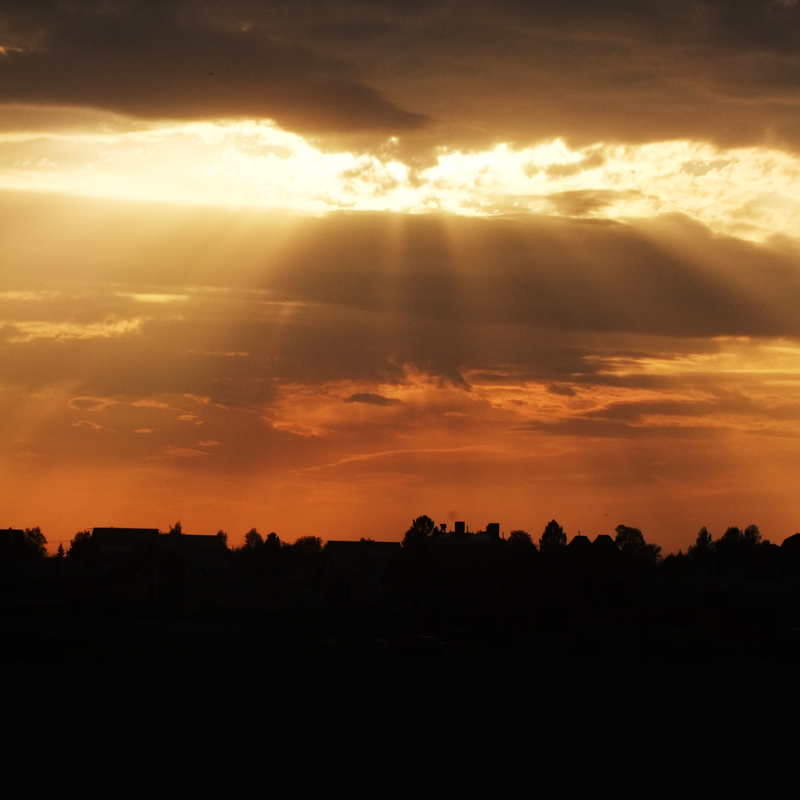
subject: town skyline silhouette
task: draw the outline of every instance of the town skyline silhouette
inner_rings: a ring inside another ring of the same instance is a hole
[[[512,658],[531,661],[570,657],[615,658],[800,658],[800,533],[787,537],[780,546],[763,539],[756,525],[729,528],[717,540],[703,527],[686,553],[665,555],[636,528],[618,524],[614,535],[568,537],[556,520],[549,521],[538,540],[519,528],[504,537],[497,522],[471,533],[461,521],[452,530],[424,515],[413,519],[402,541],[328,540],[309,535],[287,544],[273,531],[264,537],[253,527],[239,546],[229,547],[225,531],[209,536],[185,534],[179,521],[163,533],[156,528],[96,528],[80,532],[55,555],[47,555],[43,533],[37,529],[0,529],[0,641],[7,658],[230,658],[352,660]]]

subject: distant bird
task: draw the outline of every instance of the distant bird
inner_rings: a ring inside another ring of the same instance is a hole
[[[210,76],[210,75],[214,75],[216,73],[212,72],[208,72],[210,73],[206,73]]]

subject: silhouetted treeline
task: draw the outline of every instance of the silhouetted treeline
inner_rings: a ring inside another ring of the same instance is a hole
[[[800,534],[796,534],[785,541],[783,547],[775,546],[767,540],[763,540],[757,525],[750,525],[743,531],[736,527],[729,527],[718,540],[714,540],[705,527],[701,528],[694,544],[690,546],[686,555],[680,554],[668,558],[673,562],[670,566],[687,572],[694,568],[713,569],[727,572],[738,570],[748,577],[754,578],[758,577],[771,578],[784,562],[793,562],[792,554],[796,553],[800,540]]]
[[[157,619],[192,620],[207,632],[213,620],[228,620],[206,643],[237,629],[236,647],[266,656],[277,653],[346,656],[515,654],[524,657],[566,656],[679,656],[800,655],[800,533],[788,538],[780,547],[762,539],[758,527],[730,528],[716,541],[703,527],[687,553],[666,556],[635,527],[619,524],[612,535],[570,537],[554,519],[535,537],[518,528],[504,538],[495,522],[472,534],[462,522],[451,531],[424,515],[414,519],[400,542],[328,541],[310,535],[286,544],[274,531],[264,536],[253,527],[238,547],[230,547],[224,530],[211,537],[186,534],[179,521],[164,534],[156,529],[97,528],[77,533],[60,557],[44,558],[47,542],[39,529],[0,531],[0,618],[7,620],[52,614]]]

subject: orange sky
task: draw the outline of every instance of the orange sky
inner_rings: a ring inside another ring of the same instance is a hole
[[[94,525],[166,526],[180,519],[189,532],[227,531],[235,544],[251,526],[283,537],[400,539],[413,516],[529,530],[535,540],[552,517],[571,535],[609,533],[619,523],[636,526],[668,551],[688,547],[703,524],[717,537],[729,525],[759,524],[765,537],[778,542],[800,528],[800,396],[800,215],[797,69],[800,9],[786,1],[756,3],[668,2],[646,10],[620,3],[327,3],[302,11],[296,2],[181,3],[4,3],[0,14],[0,525],[41,528],[52,545]]]

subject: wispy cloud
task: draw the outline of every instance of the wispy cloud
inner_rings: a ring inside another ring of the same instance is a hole
[[[73,423],[73,427],[87,428],[94,430],[98,430],[102,427],[99,424],[88,421],[82,420],[77,422]]]
[[[472,445],[463,447],[445,448],[412,448],[360,454],[346,457],[330,463],[308,467],[294,471],[300,473],[313,472],[331,469],[353,463],[365,462],[397,456],[410,455],[444,455],[473,452],[491,452],[499,449],[488,445]]]
[[[132,406],[142,408],[148,408],[161,409],[163,410],[172,408],[166,403],[150,399],[141,399],[131,403]]]
[[[78,323],[39,321],[13,322],[7,321],[0,323],[4,327],[13,328],[14,332],[5,341],[16,343],[25,343],[40,339],[65,340],[81,340],[103,338],[109,338],[140,332],[144,319],[136,318],[82,324]]]
[[[82,396],[69,399],[68,405],[71,409],[81,411],[101,411],[107,407],[116,405],[118,401],[111,398],[104,397]]]
[[[135,293],[117,292],[116,296],[121,297],[125,297],[133,299],[138,302],[143,303],[165,304],[177,302],[183,302],[190,299],[190,295],[180,294],[152,293]]]
[[[190,448],[171,446],[167,446],[164,450],[166,457],[178,459],[194,459],[199,457],[208,456],[207,452]]]
[[[21,301],[25,302],[34,301],[38,301],[51,298],[57,296],[58,292],[54,291],[29,291],[10,291],[0,292],[0,301]]]

